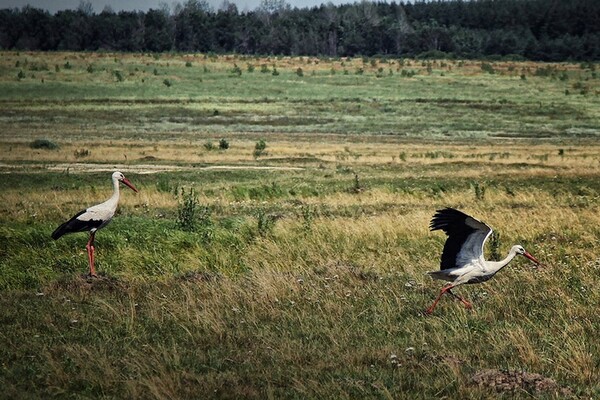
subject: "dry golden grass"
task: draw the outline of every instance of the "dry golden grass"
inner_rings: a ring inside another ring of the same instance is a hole
[[[265,161],[291,161],[298,158],[307,162],[339,162],[351,166],[382,164],[393,164],[406,165],[409,169],[415,165],[432,165],[444,163],[481,163],[480,168],[494,169],[498,166],[509,167],[515,164],[527,164],[526,174],[532,174],[531,168],[551,169],[556,168],[577,172],[587,168],[591,174],[600,168],[600,146],[594,141],[581,141],[575,144],[528,141],[524,143],[510,140],[505,141],[460,143],[452,142],[413,142],[405,140],[381,139],[375,136],[365,136],[357,140],[342,140],[336,137],[324,136],[300,137],[290,141],[276,135],[267,135],[267,154],[258,159]],[[257,140],[238,137],[228,138],[231,143],[230,149],[223,151],[217,149],[207,150],[203,145],[209,141],[217,148],[220,136],[209,136],[198,134],[193,141],[156,141],[151,143],[124,141],[90,141],[75,140],[60,143],[61,148],[51,151],[30,148],[26,141],[0,140],[0,163],[27,163],[19,168],[38,163],[105,163],[174,165],[189,164],[229,165],[255,162],[253,151]],[[79,150],[89,150],[90,154],[82,157],[75,154]],[[490,170],[483,170],[486,175]],[[469,170],[469,164],[464,169]]]

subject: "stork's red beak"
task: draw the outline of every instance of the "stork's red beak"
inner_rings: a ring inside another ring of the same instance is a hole
[[[529,259],[535,263],[539,266],[542,266],[542,264],[534,257],[529,253],[526,250],[524,254],[524,256]]]
[[[133,191],[137,193],[138,191],[133,185],[127,178],[123,178],[121,182],[122,182],[127,186],[133,190]]]

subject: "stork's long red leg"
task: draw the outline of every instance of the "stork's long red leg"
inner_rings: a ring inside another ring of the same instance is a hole
[[[93,277],[97,277],[97,276],[94,264],[94,244],[95,232],[91,232],[90,234],[90,238],[86,246],[88,252],[89,270],[90,268],[89,275],[89,276]]]
[[[444,293],[448,291],[454,287],[450,283],[442,288],[438,296],[432,305],[426,310],[426,314],[432,314],[437,304]]]
[[[461,296],[454,293],[449,289],[447,292],[457,299],[462,302],[467,309],[472,309],[472,304],[462,297]]]

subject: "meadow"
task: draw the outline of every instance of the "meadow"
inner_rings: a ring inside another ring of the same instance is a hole
[[[594,398],[600,396],[599,290],[600,87],[595,64],[455,60],[263,58],[193,54],[39,53],[2,52],[0,59],[0,368],[1,398],[473,398]],[[449,297],[443,298],[432,317],[422,315],[443,285],[424,274],[437,268],[445,236],[427,228],[435,209],[457,207],[490,224],[499,235],[486,248],[488,257],[499,259],[517,242],[545,264],[540,269],[520,257],[489,282],[456,290],[475,304],[471,312]],[[110,172],[120,169],[141,190],[137,195],[124,187],[118,215],[96,238],[98,279],[86,279],[85,233],[51,240],[52,229],[76,212],[111,196]]]

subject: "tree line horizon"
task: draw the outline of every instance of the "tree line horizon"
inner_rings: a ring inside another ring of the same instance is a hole
[[[325,4],[308,8],[293,8],[283,0],[263,0],[255,10],[240,12],[236,5],[225,0],[216,11],[204,0],[188,0],[170,7],[166,5],[146,11],[114,11],[108,7],[96,14],[90,2],[81,2],[76,10],[62,10],[53,14],[30,6],[0,9],[0,48],[7,50],[156,52],[196,52],[222,54],[231,53],[251,55],[348,57],[360,56],[441,58],[498,58],[543,61],[595,61],[600,59],[600,2],[596,0],[455,0],[406,3],[365,1],[341,5]]]

